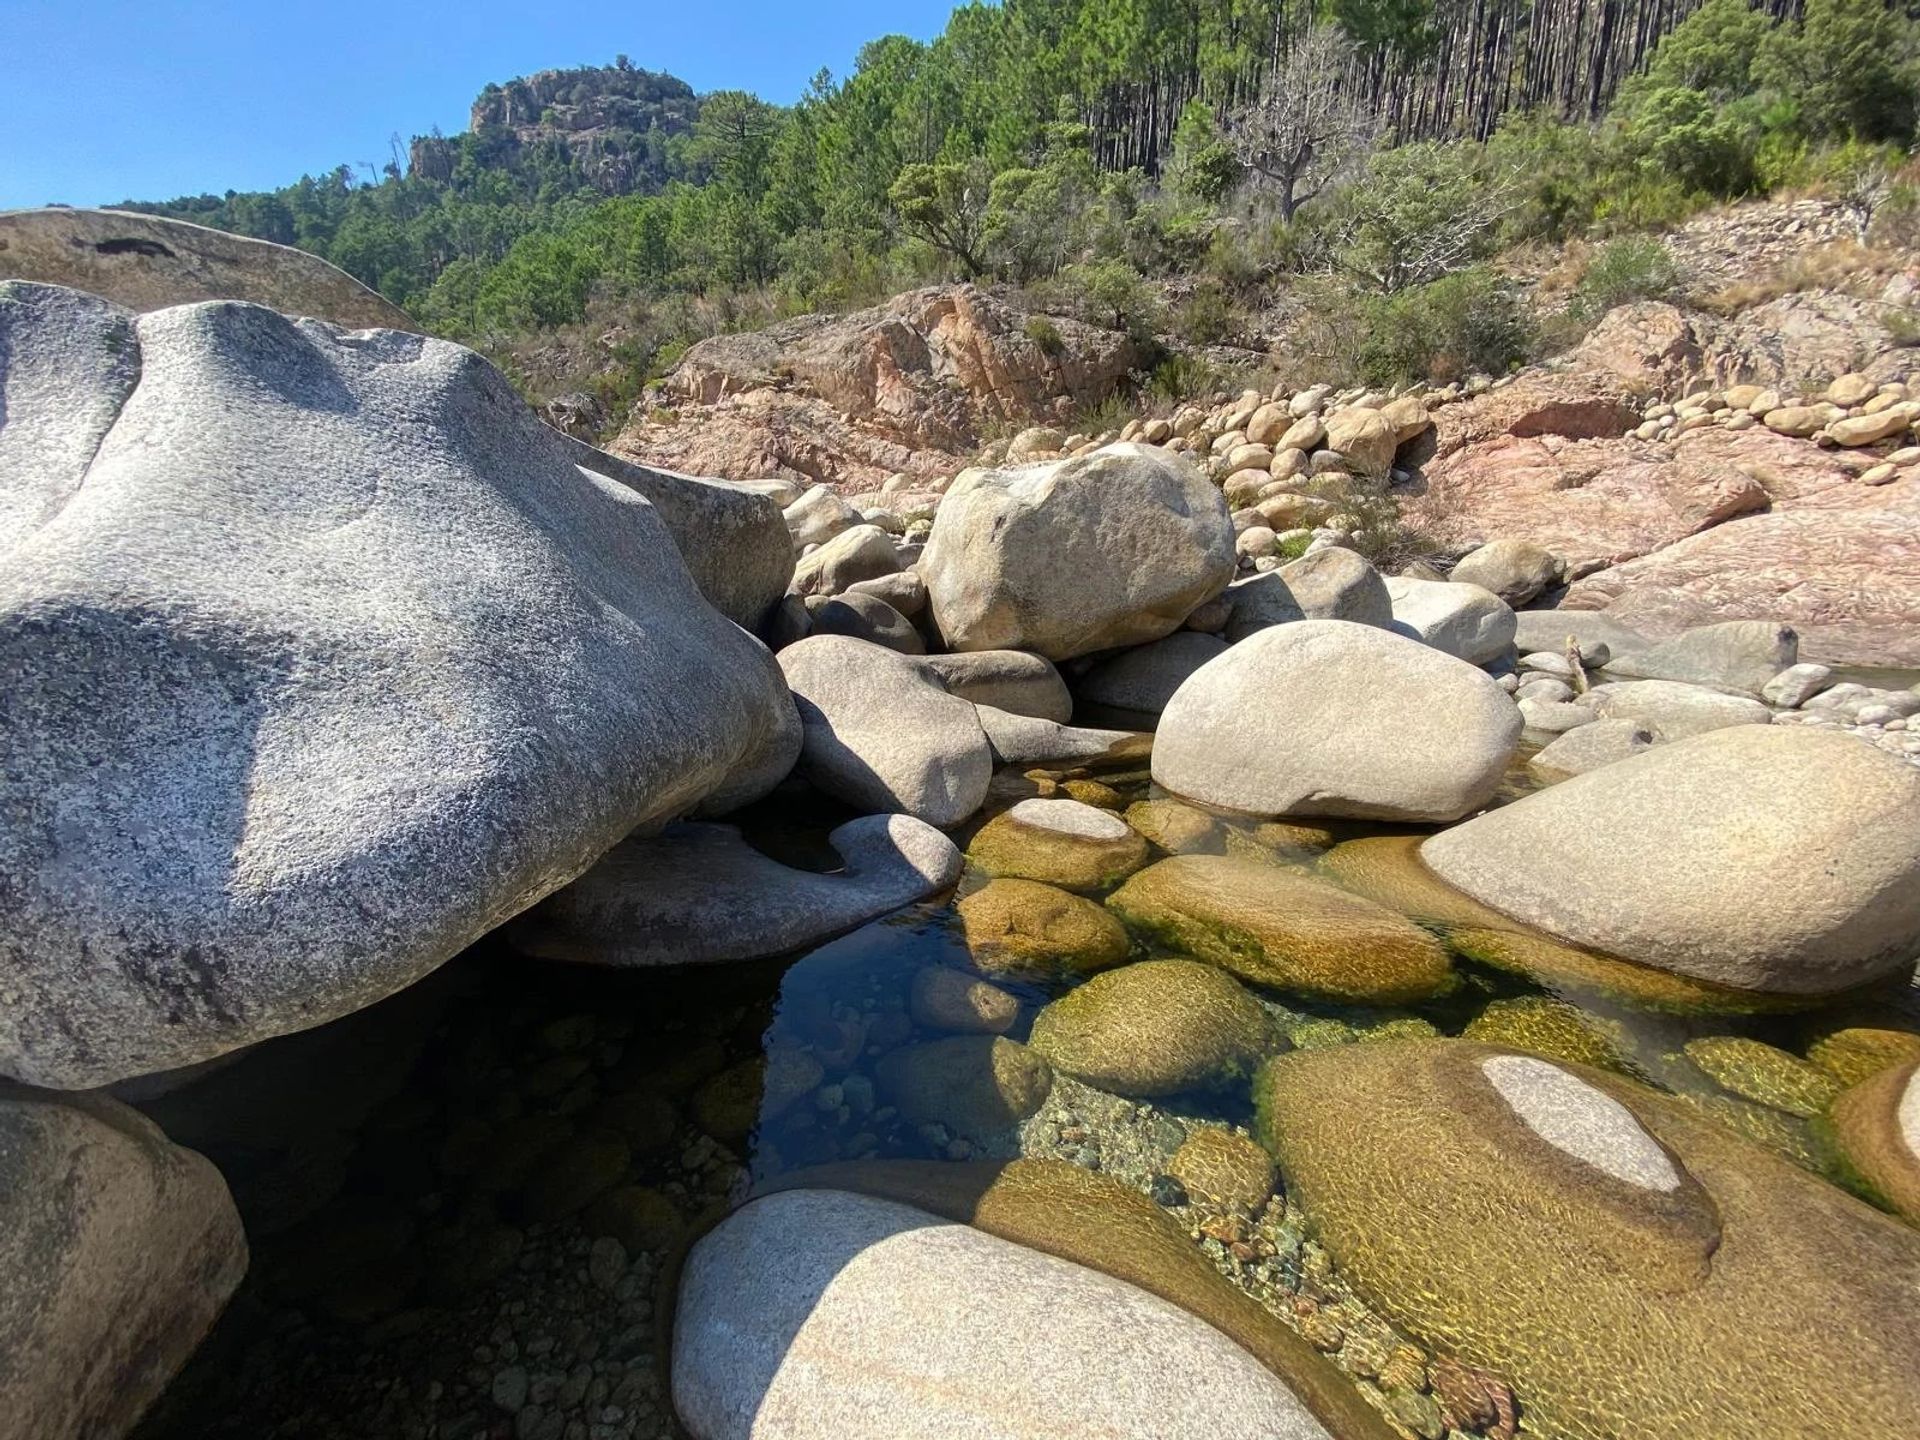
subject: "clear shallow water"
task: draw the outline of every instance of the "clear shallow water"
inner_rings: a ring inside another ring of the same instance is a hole
[[[888,1058],[943,1036],[911,1018],[913,976],[930,965],[966,969],[970,954],[950,896],[906,909],[796,959],[672,972],[623,972],[531,962],[486,941],[422,984],[364,1013],[256,1051],[144,1106],[173,1136],[221,1164],[249,1227],[254,1266],[226,1318],[141,1431],[144,1440],[193,1436],[414,1436],[578,1440],[671,1434],[659,1360],[676,1253],[747,1192],[809,1166],[850,1161],[1046,1157],[1101,1171],[1155,1197],[1226,1277],[1267,1306],[1420,1434],[1440,1410],[1441,1360],[1352,1294],[1288,1193],[1242,1213],[1201,1202],[1166,1177],[1173,1151],[1203,1126],[1252,1127],[1252,1087],[1244,1078],[1171,1096],[1122,1095],[1061,1076],[1033,1115],[954,1121],[904,1113]],[[1461,985],[1442,998],[1412,1006],[1339,1005],[1252,987],[1271,1020],[1274,1052],[1426,1034],[1457,1035],[1497,1014],[1524,1027],[1500,1038],[1565,1058],[1604,1058],[1808,1169],[1830,1173],[1830,1159],[1805,1117],[1727,1089],[1689,1059],[1688,1041],[1738,1035],[1804,1054],[1806,1017],[1678,1016],[1571,992],[1558,997],[1515,973],[1460,960]],[[790,864],[815,869],[833,862],[823,836],[844,814],[787,796],[742,818],[754,843]],[[1076,982],[997,980],[1020,1004],[1005,1038],[1025,1040],[1040,1008]],[[1877,1022],[1920,1031],[1920,1014],[1910,992],[1873,998]],[[1525,1392],[1485,1404],[1465,1433],[1503,1434]],[[1125,803],[1151,794],[1138,769],[1100,776]],[[1222,820],[1235,853],[1258,855],[1250,822]],[[1518,759],[1502,800],[1533,788]],[[1136,934],[1133,961],[1170,953]],[[1313,856],[1268,854],[1271,863],[1315,869]],[[1562,999],[1539,1028],[1527,1006]],[[1341,838],[1414,830],[1348,826]],[[985,882],[971,867],[958,896]]]

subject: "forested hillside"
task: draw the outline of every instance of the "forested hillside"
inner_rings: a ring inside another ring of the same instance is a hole
[[[868,44],[845,80],[821,73],[797,105],[779,108],[736,90],[696,98],[682,82],[629,65],[544,73],[483,91],[466,135],[416,139],[407,165],[363,182],[345,167],[273,193],[194,197],[141,207],[304,247],[331,259],[441,330],[493,347],[584,321],[615,329],[629,387],[702,333],[798,311],[847,307],[946,273],[1033,285],[1093,320],[1164,329],[1200,343],[1233,338],[1253,298],[1293,281],[1339,294],[1334,330],[1364,308],[1402,333],[1440,326],[1444,336],[1353,362],[1376,374],[1428,369],[1437,346],[1496,366],[1518,343],[1496,285],[1473,266],[1504,245],[1657,226],[1709,201],[1794,185],[1888,186],[1914,136],[1916,21],[1879,0],[1706,0],[1340,0],[1315,10],[1274,0],[1014,0],[961,7],[930,45],[893,35]]]

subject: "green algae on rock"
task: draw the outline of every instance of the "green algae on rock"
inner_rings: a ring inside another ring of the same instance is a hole
[[[1173,798],[1154,798],[1133,803],[1123,812],[1126,822],[1158,848],[1172,854],[1197,853],[1221,853],[1225,843],[1223,826],[1217,818],[1204,811]]]
[[[1070,890],[1101,890],[1119,881],[1147,862],[1150,851],[1146,840],[1118,816],[1071,799],[1034,799],[1021,802],[982,825],[967,848],[968,859],[991,875],[1054,884]]]
[[[1000,1036],[954,1036],[895,1049],[880,1060],[875,1070],[882,1094],[912,1123],[940,1123],[958,1134],[977,1141],[993,1138],[1032,1115],[1044,1102],[1052,1086],[1052,1072],[1044,1058],[1033,1049]]]
[[[1119,1181],[1061,1161],[1022,1159],[1004,1165],[909,1161],[854,1162],[821,1166],[784,1176],[768,1189],[833,1188],[894,1200],[1112,1276],[1151,1293],[1214,1326],[1279,1376],[1337,1440],[1393,1440],[1396,1434],[1343,1375],[1284,1324],[1219,1274],[1173,1219],[1149,1199]]]
[[[1626,1070],[1624,1029],[1564,1001],[1545,996],[1530,995],[1490,1001],[1461,1031],[1464,1039],[1508,1047],[1548,1058],[1618,1070]]]
[[[1920,1061],[1884,1070],[1844,1093],[1833,1103],[1826,1119],[1829,1132],[1848,1173],[1878,1200],[1910,1221],[1920,1225]]]
[[[1113,915],[1094,902],[1051,886],[1023,879],[996,879],[958,901],[956,909],[973,966],[986,975],[1036,979],[1060,978],[1093,973],[1125,962],[1131,943],[1125,929]]]
[[[1273,1027],[1260,1003],[1225,971],[1189,960],[1152,960],[1104,972],[1047,1005],[1034,1020],[1029,1043],[1057,1069],[1098,1088],[1130,1096],[1155,1096],[1213,1087],[1248,1076],[1276,1043]]]
[[[1309,874],[1258,861],[1216,856],[1177,856],[1147,867],[1108,898],[1108,906],[1132,927],[1183,953],[1216,965],[1255,983],[1319,998],[1376,1004],[1392,1004],[1429,998],[1450,988],[1454,978],[1444,947],[1402,916]]]
[[[1320,870],[1350,890],[1400,912],[1438,932],[1456,953],[1475,962],[1523,976],[1552,989],[1574,991],[1657,1011],[1681,1014],[1748,1014],[1800,1010],[1822,1002],[1815,997],[1776,995],[1735,989],[1569,946],[1458,892],[1426,867],[1420,858],[1421,836],[1386,836],[1346,841],[1321,859]]]
[[[1691,1440],[1765,1434],[1771,1440],[1829,1440],[1840,1414],[1851,1435],[1920,1434],[1920,1330],[1910,1319],[1920,1275],[1920,1236],[1691,1112],[1682,1103],[1622,1077],[1456,1040],[1393,1046],[1349,1046],[1276,1058],[1257,1081],[1262,1135],[1345,1279],[1415,1336],[1512,1380],[1530,1430],[1552,1440],[1613,1440],[1642,1435]]]
[[[1169,1160],[1166,1172],[1195,1200],[1215,1207],[1252,1213],[1259,1210],[1273,1194],[1277,1174],[1271,1157],[1259,1144],[1235,1132],[1211,1125],[1194,1128]]]
[[[1848,1086],[1856,1085],[1889,1068],[1920,1060],[1920,1034],[1875,1023],[1862,1024],[1858,1015],[1827,1017],[1813,1027],[1806,1047],[1807,1059]]]
[[[1724,1089],[1733,1094],[1794,1115],[1810,1117],[1823,1111],[1841,1092],[1843,1086],[1829,1074],[1790,1053],[1760,1041],[1738,1036],[1708,1036],[1690,1040],[1682,1047],[1687,1058]]]

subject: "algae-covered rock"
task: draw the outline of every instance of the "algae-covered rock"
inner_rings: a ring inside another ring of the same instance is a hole
[[[1119,1279],[1161,1297],[1231,1338],[1287,1383],[1336,1440],[1390,1440],[1394,1433],[1345,1378],[1294,1332],[1221,1276],[1175,1221],[1145,1196],[1116,1180],[1064,1162],[1023,1158],[1004,1165],[893,1161],[829,1165],[797,1172],[778,1181],[781,1187],[832,1188],[894,1200]]]
[[[1807,1059],[1851,1087],[1886,1069],[1920,1059],[1920,1033],[1873,1024],[1845,1023],[1859,1017],[1838,1017],[1815,1027],[1806,1047]]]
[[[1832,1146],[1823,1143],[1812,1132],[1808,1122],[1785,1112],[1724,1093],[1701,1094],[1682,1090],[1674,1097],[1748,1140],[1816,1174],[1826,1175],[1832,1168]]]
[[[1229,975],[1214,967],[1185,960],[1144,961],[1103,973],[1047,1005],[1034,1020],[1029,1043],[1057,1069],[1097,1087],[1125,1095],[1154,1096],[1217,1086],[1248,1075],[1275,1043],[1272,1028],[1260,1003]]]
[[[1076,890],[1095,890],[1110,887],[1145,863],[1150,853],[1146,840],[1117,815],[1071,799],[1035,799],[1022,801],[991,820],[977,832],[967,850],[968,858],[992,875],[1038,881]]]
[[[1015,996],[983,980],[940,964],[923,968],[914,975],[909,994],[909,1013],[916,1025],[943,1032],[1001,1034],[1011,1028],[1018,1014],[1019,1004]]]
[[[1750,1038],[1734,1036],[1710,1036],[1689,1040],[1683,1048],[1688,1059],[1728,1092],[1791,1114],[1808,1117],[1818,1114],[1839,1095],[1843,1087],[1831,1075],[1784,1050]]]
[[[693,1120],[707,1134],[728,1144],[747,1139],[758,1120],[773,1118],[822,1081],[824,1071],[816,1059],[798,1050],[781,1049],[740,1062],[708,1078],[693,1094],[690,1106]]]
[[[1491,1001],[1462,1031],[1463,1038],[1484,1043],[1501,1045],[1549,1058],[1613,1069],[1625,1068],[1619,1027],[1563,1001],[1544,996],[1522,996]]]
[[[1454,952],[1485,965],[1525,976],[1551,989],[1575,991],[1654,1010],[1680,1014],[1761,1013],[1806,1008],[1814,999],[1734,989],[1567,945],[1470,898],[1435,876],[1420,859],[1420,836],[1388,836],[1343,842],[1320,860],[1321,871],[1351,891],[1374,900],[1440,933]]]
[[[1347,1046],[1275,1059],[1257,1082],[1264,1138],[1344,1280],[1414,1337],[1511,1380],[1530,1431],[1552,1440],[1717,1440],[1764,1435],[1770,1440],[1828,1440],[1837,1432],[1888,1436],[1920,1433],[1920,1328],[1912,1323],[1912,1298],[1920,1281],[1920,1236],[1660,1094],[1625,1078],[1456,1040],[1392,1046]]]
[[[1112,914],[1094,902],[1051,886],[1023,879],[996,879],[959,901],[956,909],[973,966],[988,975],[1039,979],[1086,974],[1121,964],[1127,957],[1131,943],[1125,929]]]
[[[1269,821],[1247,828],[1227,826],[1224,837],[1226,854],[1242,858],[1250,858],[1269,863],[1310,861],[1334,845],[1338,838],[1331,829],[1320,825],[1282,821]]]
[[[1831,1135],[1848,1169],[1879,1199],[1904,1217],[1920,1225],[1920,1061],[1887,1069],[1845,1092],[1833,1103],[1828,1119]]]
[[[1108,905],[1129,924],[1181,952],[1223,967],[1256,983],[1322,998],[1388,1004],[1428,998],[1447,989],[1453,980],[1444,947],[1402,916],[1311,875],[1260,862],[1231,857],[1178,856],[1148,867],[1109,897]]]
[[[1260,1209],[1273,1194],[1277,1174],[1271,1157],[1261,1146],[1240,1134],[1215,1126],[1203,1126],[1192,1130],[1168,1162],[1167,1171],[1193,1199],[1216,1207],[1252,1213]]]
[[[1127,823],[1157,847],[1171,854],[1198,853],[1220,853],[1224,845],[1222,825],[1214,816],[1175,799],[1161,798],[1136,802],[1128,807],[1123,815]]]
[[[1044,1102],[1052,1087],[1053,1073],[1037,1050],[999,1036],[967,1035],[909,1045],[883,1056],[875,1070],[885,1100],[898,1108],[911,1123],[940,1123],[958,1134],[977,1140],[993,1137],[1031,1116]]]

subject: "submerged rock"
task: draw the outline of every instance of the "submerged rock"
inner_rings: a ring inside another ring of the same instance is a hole
[[[1055,887],[1023,879],[996,879],[959,901],[956,909],[973,965],[986,974],[1040,979],[1086,974],[1120,964],[1127,958],[1131,942],[1119,920],[1098,904]]]
[[[1440,878],[1490,906],[1568,942],[1726,987],[1821,996],[1910,966],[1920,947],[1920,772],[1850,736],[1783,727],[1742,726],[1670,744],[1542,791],[1424,841],[1420,857]]]
[[[1027,1228],[1023,1196],[1009,1200],[974,1167],[942,1166],[957,1177],[887,1174],[910,1166],[873,1166],[815,1171],[823,1180],[884,1186],[975,1213],[973,1225],[954,1223],[937,1210],[841,1189],[789,1189],[754,1201],[693,1248],[683,1278],[674,1329],[673,1398],[694,1440],[736,1440],[772,1432],[798,1440],[941,1440],[972,1433],[1068,1440],[1091,1434],[1133,1440],[1385,1440],[1385,1425],[1356,1411],[1356,1428],[1328,1429],[1271,1363],[1282,1349],[1270,1336],[1253,1352],[1211,1317],[1223,1311],[1250,1324],[1225,1281],[1171,1263],[1162,1248],[1145,1261],[1174,1271],[1167,1289],[1194,1290],[1209,1302],[1200,1314],[1088,1264],[1085,1244],[1051,1237],[1041,1249],[998,1236],[997,1228]],[[1076,1186],[1046,1198],[1054,1212],[1040,1232],[1097,1231],[1104,1212]],[[1285,1354],[1313,1400],[1342,1381],[1302,1346]],[[1123,1211],[1122,1235],[1146,1222]],[[1175,1228],[1173,1237],[1196,1261],[1200,1258]]]
[[[594,453],[538,422],[493,367],[460,346],[391,331],[348,332],[236,302],[183,306],[133,318],[93,298],[48,286],[0,285],[0,497],[9,528],[0,543],[0,747],[6,754],[0,841],[0,1071],[74,1088],[189,1064],[360,1008],[409,983],[582,871],[624,835],[703,807],[716,812],[766,793],[790,768],[798,736],[787,692],[767,652],[702,598],[661,509],[620,479],[580,466]]]
[[[1280,1057],[1259,1080],[1262,1134],[1342,1276],[1388,1317],[1420,1338],[1511,1379],[1531,1430],[1556,1440],[1616,1440],[1629,1434],[1707,1440],[1736,1435],[1822,1440],[1833,1434],[1837,1404],[1850,1430],[1877,1435],[1920,1433],[1920,1335],[1909,1319],[1920,1277],[1920,1237],[1827,1184],[1749,1144],[1681,1103],[1623,1078],[1454,1040],[1389,1046],[1348,1046]]]
[[[0,1390],[7,1402],[0,1433],[22,1440],[61,1436],[115,1437],[129,1432],[212,1326],[247,1269],[248,1249],[239,1218],[219,1172],[197,1153],[176,1147],[142,1115],[102,1095],[62,1095],[0,1085],[0,1272],[9,1277],[0,1297]]]
[[[913,659],[864,641],[840,636],[814,636],[782,649],[777,660],[794,692],[803,729],[800,766],[823,792],[866,811],[906,813],[941,828],[956,824],[981,807],[991,778],[993,758],[973,705],[949,693]]]
[[[1129,924],[1179,952],[1207,961],[1257,984],[1324,999],[1388,1005],[1429,998],[1450,988],[1454,980],[1445,947],[1403,916],[1308,873],[1268,863],[1228,856],[1186,855],[1160,861],[1133,877],[1109,898],[1108,905]]]
[[[1128,443],[1052,464],[963,472],[946,492],[920,563],[938,629],[953,650],[1028,649],[1055,660],[1151,641],[1174,632],[1192,610],[1224,589],[1235,569],[1234,534],[1222,495],[1187,461],[1155,448]]]
[[[1167,1171],[1190,1197],[1209,1206],[1255,1214],[1273,1194],[1277,1174],[1271,1156],[1251,1139],[1217,1126],[1209,1125],[1193,1129],[1168,1162]]]
[[[935,827],[907,815],[865,816],[836,828],[826,839],[842,860],[842,869],[828,875],[792,869],[757,850],[732,826],[682,823],[654,837],[627,839],[573,884],[556,893],[509,926],[508,936],[519,949],[543,958],[628,967],[752,959],[810,946],[954,884],[963,861],[956,845]]]
[[[1135,802],[1127,807],[1124,816],[1126,822],[1156,846],[1169,853],[1221,853],[1224,847],[1223,826],[1215,817],[1177,800],[1159,798]]]
[[[1261,1004],[1229,975],[1216,968],[1186,960],[1150,960],[1101,973],[1047,1005],[1034,1020],[1029,1043],[1057,1069],[1097,1087],[1129,1096],[1154,1096],[1215,1087],[1249,1075],[1276,1042]]]
[[[1831,1133],[1847,1168],[1875,1197],[1908,1220],[1920,1225],[1920,1060],[1887,1069],[1848,1090],[1833,1103],[1828,1117]]]
[[[1464,1039],[1504,1046],[1552,1059],[1619,1070],[1625,1068],[1619,1025],[1607,1025],[1597,1017],[1554,997],[1529,995],[1491,1001],[1461,1030]]]
[[[1842,1014],[1838,1016],[1823,1016],[1814,1025],[1806,1049],[1807,1059],[1847,1085],[1853,1086],[1889,1068],[1920,1060],[1920,1034],[1911,1029],[1889,1028],[1885,1023],[1867,1024],[1856,1023],[1862,1016]],[[1870,1018],[1881,1023],[1892,1018],[1875,1013]]]
[[[1261,630],[1193,674],[1162,715],[1152,761],[1153,780],[1169,790],[1197,801],[1264,816],[1313,815],[1432,821],[1456,820],[1493,797],[1522,727],[1518,711],[1490,677],[1468,665],[1381,629],[1339,621],[1303,621]]]
[[[937,1123],[973,1141],[992,1141],[1039,1110],[1052,1087],[1053,1075],[1045,1058],[1028,1046],[998,1036],[964,1035],[912,1044],[890,1052],[879,1061],[875,1071],[884,1098],[912,1123]]]
[[[954,969],[936,965],[923,968],[915,974],[909,994],[909,1013],[915,1024],[940,1032],[1002,1034],[1012,1027],[1020,1007],[1017,998],[998,987]]]
[[[1683,1047],[1686,1058],[1723,1088],[1743,1098],[1803,1117],[1818,1115],[1839,1095],[1843,1087],[1834,1077],[1794,1055],[1763,1042],[1740,1036],[1705,1036],[1687,1041]]]
[[[1034,880],[1072,890],[1102,890],[1120,881],[1148,861],[1148,842],[1118,816],[1072,799],[1025,799],[991,820],[976,833],[966,852],[969,859],[993,876]]]

